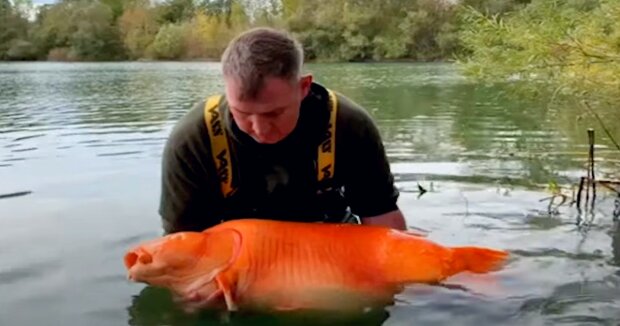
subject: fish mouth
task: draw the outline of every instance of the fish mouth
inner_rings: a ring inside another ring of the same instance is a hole
[[[133,252],[129,252],[131,253],[126,254],[124,258],[124,264],[127,270],[127,274],[126,276],[129,281],[139,281],[138,277],[137,277],[135,268],[134,267],[138,263],[139,255]]]
[[[126,269],[130,269],[134,266],[139,263],[143,265],[147,265],[153,263],[153,257],[151,253],[142,248],[138,248],[127,253],[124,258],[124,262]]]
[[[134,252],[130,252],[126,254],[124,258],[124,263],[125,267],[129,270],[130,269],[137,263],[139,256],[139,255]]]
[[[123,260],[124,261],[124,265],[127,271],[127,279],[133,281],[141,281],[144,276],[150,276],[147,274],[156,274],[157,267],[153,265],[153,255],[146,250],[142,248],[137,248],[126,253]]]

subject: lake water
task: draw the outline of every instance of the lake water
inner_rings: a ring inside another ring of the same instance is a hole
[[[575,206],[562,205],[549,215],[546,185],[553,179],[566,186],[576,182],[584,175],[588,149],[586,128],[596,128],[597,178],[620,178],[620,153],[612,147],[596,121],[588,117],[577,118],[577,109],[548,107],[546,103],[501,98],[501,87],[483,87],[465,81],[450,64],[325,64],[308,66],[318,81],[347,95],[371,111],[381,129],[401,195],[399,203],[407,217],[408,224],[428,230],[430,238],[445,244],[480,244],[513,250],[514,260],[503,270],[488,276],[454,278],[446,283],[467,287],[411,286],[397,296],[395,305],[356,320],[356,324],[383,325],[544,325],[548,324],[613,325],[620,324],[620,228],[613,217],[615,195],[599,188],[594,214],[579,214]],[[164,142],[174,123],[199,99],[222,88],[217,63],[0,63],[0,196],[0,260],[0,325],[190,325],[223,323],[222,319],[211,314],[185,315],[173,304],[167,292],[126,281],[121,257],[128,246],[161,234],[158,212],[160,159]],[[240,315],[232,315],[229,325],[315,324],[330,317]],[[613,129],[614,112],[602,112]],[[575,225],[580,217],[588,221],[586,227]],[[420,196],[418,184],[429,191]]]

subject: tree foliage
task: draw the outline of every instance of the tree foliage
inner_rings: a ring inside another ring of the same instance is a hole
[[[271,26],[288,30],[300,38],[307,52],[307,58],[314,60],[361,61],[368,60],[436,60],[449,59],[460,47],[458,36],[457,6],[446,0],[265,0],[261,1],[239,0],[60,0],[56,3],[39,7],[35,19],[29,22],[9,0],[0,0],[0,14],[3,18],[0,23],[0,59],[118,60],[125,59],[218,59],[227,44],[237,33],[254,26]],[[462,0],[462,3],[493,13],[508,11],[523,0]],[[16,0],[24,3],[30,0]]]
[[[35,15],[31,0],[0,0],[0,60],[170,60],[219,59],[229,41],[241,31],[257,26],[271,26],[288,30],[302,42],[308,60],[323,61],[447,60],[456,59],[464,74],[478,81],[499,82],[511,85],[518,95],[544,96],[555,103],[581,104],[590,109],[603,105],[616,107],[620,100],[620,1],[614,0],[268,0],[59,0],[54,3],[37,7]],[[601,117],[611,121],[620,119],[620,114],[616,117]]]
[[[139,3],[135,3],[127,6],[118,20],[119,33],[122,40],[125,51],[127,55],[130,59],[139,59],[149,57],[150,47],[159,31],[160,24],[157,20],[155,10],[145,1]]]
[[[0,0],[0,60],[28,59],[33,57],[33,52],[32,45],[28,40],[28,29],[29,25],[24,13],[20,11],[19,7],[15,5],[9,0]]]
[[[576,118],[589,122],[588,126],[600,125],[605,132],[605,136],[617,147],[620,131],[620,111],[617,106],[620,101],[620,2],[616,0],[535,0],[525,7],[503,16],[489,15],[472,8],[464,9],[461,16],[464,24],[459,37],[465,50],[459,62],[465,75],[479,81],[496,83],[500,82],[509,85],[507,95],[542,99],[557,112],[563,111],[580,112]]]
[[[512,81],[519,91],[525,90],[527,94],[544,94],[556,99],[570,99],[578,98],[594,104],[616,104],[620,99],[620,2],[613,0],[536,0],[521,10],[513,12],[503,17],[488,15],[471,8],[462,12],[462,18],[464,22],[460,38],[468,54],[460,60],[465,74],[482,81]]]

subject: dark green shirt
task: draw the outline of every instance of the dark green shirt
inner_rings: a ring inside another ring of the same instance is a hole
[[[325,88],[315,83],[307,97],[302,102],[300,116],[296,127],[288,137],[276,144],[259,144],[238,128],[228,110],[225,99],[221,111],[224,117],[223,122],[229,136],[229,145],[232,153],[233,185],[238,189],[233,197],[224,199],[220,192],[220,187],[210,151],[210,143],[204,117],[204,99],[182,117],[173,130],[164,149],[162,167],[162,188],[159,210],[166,233],[190,230],[199,231],[226,220],[240,218],[262,218],[297,221],[331,221],[325,218],[342,218],[347,208],[360,217],[374,216],[395,210],[398,196],[380,135],[376,125],[368,113],[361,107],[338,93],[338,111],[336,121],[335,171],[332,191],[319,192],[316,167],[318,146],[326,130],[329,118],[328,105],[328,94]]]

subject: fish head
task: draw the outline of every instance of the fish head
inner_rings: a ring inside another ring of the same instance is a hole
[[[154,285],[167,285],[164,283],[177,279],[184,278],[191,274],[196,265],[201,260],[206,239],[203,234],[196,232],[177,232],[160,238],[145,242],[129,250],[124,257],[124,263],[128,273],[128,277],[131,281],[148,283]]]
[[[142,243],[127,251],[124,257],[124,262],[129,280],[167,288],[184,295],[190,292],[200,290],[206,290],[214,287],[213,281],[216,275],[232,264],[239,251],[241,238],[238,232],[231,229],[211,232],[178,232]]]

